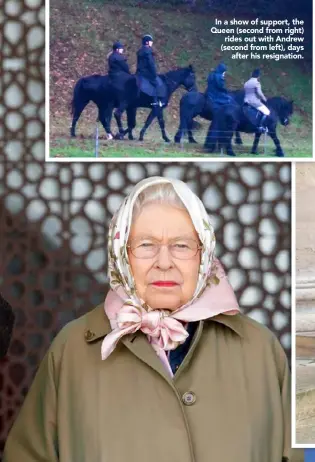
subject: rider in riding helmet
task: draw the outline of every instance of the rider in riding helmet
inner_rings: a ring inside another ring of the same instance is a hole
[[[157,106],[158,104],[157,89],[158,85],[157,76],[158,78],[156,66],[152,48],[153,43],[153,39],[151,35],[148,34],[143,36],[142,41],[142,47],[138,50],[137,55],[137,75],[146,79],[151,83],[155,90],[153,97],[153,106]]]
[[[120,112],[121,113],[126,105],[125,84],[130,79],[131,75],[127,61],[127,58],[123,55],[124,49],[123,45],[119,40],[113,44],[112,51],[108,56],[108,73],[111,86],[116,90],[116,96],[119,102],[119,106],[116,112]]]
[[[207,82],[208,84],[206,92],[206,97],[212,108],[217,109],[219,106],[231,103],[233,100],[225,86],[225,75],[227,68],[224,63],[220,63],[215,69],[214,71],[209,74]]]
[[[263,126],[266,119],[270,114],[270,110],[262,103],[268,102],[262,91],[261,86],[259,79],[260,75],[260,69],[255,69],[252,73],[251,77],[244,85],[245,95],[244,99],[244,103],[245,103],[253,107],[262,113],[262,116],[260,120],[259,130],[264,133],[267,129]]]

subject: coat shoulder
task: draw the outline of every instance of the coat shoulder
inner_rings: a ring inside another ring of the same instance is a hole
[[[53,353],[57,353],[64,349],[65,345],[69,343],[78,345],[83,342],[96,340],[104,336],[111,331],[109,320],[105,314],[103,304],[100,304],[83,315],[66,324],[59,332],[53,341],[50,349]]]
[[[286,361],[286,354],[279,340],[275,334],[266,326],[251,318],[243,314],[239,314],[240,321],[243,327],[244,331],[244,336],[250,343],[258,345],[259,344],[264,348],[270,349],[279,362]]]

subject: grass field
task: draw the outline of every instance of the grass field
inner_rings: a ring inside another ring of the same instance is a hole
[[[136,68],[136,52],[139,47],[142,34],[149,32],[155,37],[156,56],[159,72],[166,72],[177,67],[193,64],[196,72],[199,91],[205,91],[207,74],[220,62],[224,61],[228,66],[227,85],[231,90],[241,88],[258,62],[237,61],[220,52],[222,37],[209,31],[215,19],[210,15],[189,13],[185,11],[153,9],[125,6],[115,3],[80,0],[52,0],[50,11],[51,24],[50,57],[50,157],[94,157],[94,145],[95,121],[97,117],[96,107],[91,103],[85,109],[77,126],[78,139],[70,140],[69,133],[71,118],[69,107],[75,82],[82,76],[98,73],[103,74],[107,72],[106,56],[114,40],[119,39],[126,43],[126,50],[132,73]],[[284,151],[287,157],[310,157],[312,153],[312,83],[310,70],[301,63],[277,61],[259,62],[262,73],[262,84],[264,92],[267,96],[280,95],[294,100],[295,110],[290,126],[279,128],[279,137]],[[178,147],[172,143],[168,146],[163,142],[156,120],[147,132],[143,143],[125,141],[108,143],[105,139],[100,140],[99,157],[151,157],[211,157],[201,149],[209,122],[197,119],[203,125],[195,135],[199,146],[191,146],[185,143],[183,147]],[[184,90],[178,90],[173,96],[169,106],[164,113],[168,135],[172,140],[179,125],[179,102]],[[244,136],[244,146],[234,148],[238,156],[249,157],[253,136]],[[260,156],[274,157],[274,145],[268,137],[265,149],[261,139]],[[137,136],[148,114],[147,110],[138,110],[136,136]],[[100,127],[100,135],[105,134]]]

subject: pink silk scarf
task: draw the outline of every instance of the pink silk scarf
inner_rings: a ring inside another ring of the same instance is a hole
[[[227,279],[223,269],[219,262],[215,259],[216,265],[220,267],[220,283],[209,287],[204,291],[203,295],[192,304],[174,311],[159,310],[147,311],[140,305],[136,306],[127,301],[125,302],[117,292],[110,290],[105,300],[104,308],[113,330],[103,340],[101,352],[103,361],[112,353],[120,339],[125,335],[134,333],[139,330],[146,334],[149,341],[171,376],[173,375],[166,352],[175,349],[179,344],[184,343],[188,336],[187,330],[183,327],[183,322],[186,323],[208,319],[220,314],[233,315],[240,313],[239,307],[234,292]]]

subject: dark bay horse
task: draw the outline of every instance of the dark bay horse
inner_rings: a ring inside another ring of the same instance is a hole
[[[123,130],[120,113],[114,113],[121,137],[128,133],[129,139],[133,139],[132,132],[136,125],[136,113],[138,108],[151,108],[150,113],[140,133],[140,140],[143,140],[145,132],[156,116],[158,119],[163,138],[166,142],[170,141],[166,134],[163,114],[163,110],[168,104],[171,96],[181,85],[188,91],[195,89],[195,74],[192,65],[159,75],[165,87],[165,96],[162,100],[163,105],[152,108],[153,98],[139,90],[136,77],[132,76],[127,82],[125,90],[128,95],[128,104],[126,108],[128,125],[127,129]],[[82,78],[75,84],[72,102],[72,110],[73,118],[71,130],[71,136],[75,136],[75,126],[83,110],[90,100],[98,106],[99,118],[107,134],[112,135],[110,125],[113,109],[119,107],[119,102],[112,87],[109,82],[108,76],[95,75]]]
[[[241,144],[240,132],[255,134],[254,142],[251,150],[251,154],[257,154],[257,150],[260,138],[262,133],[255,124],[251,122],[244,112],[243,108],[244,92],[242,90],[233,93],[235,104],[226,105],[219,109],[216,115],[217,119],[217,123],[215,129],[213,129],[213,123],[210,124],[205,143],[205,147],[208,152],[214,152],[217,142],[223,147],[228,155],[235,156],[232,146],[232,138],[234,133],[236,133],[236,140],[237,144]],[[285,157],[279,140],[276,129],[279,122],[285,127],[290,123],[290,119],[293,113],[293,101],[289,101],[282,97],[276,96],[267,99],[266,106],[270,109],[270,114],[263,125],[267,128],[267,133],[273,141],[276,148],[275,152],[277,157]]]
[[[207,103],[205,95],[199,92],[193,92],[184,94],[180,102],[180,124],[174,140],[178,144],[183,136],[187,131],[189,143],[196,143],[192,131],[193,119],[198,116],[210,121],[212,120],[212,114],[211,109]],[[227,108],[226,118],[224,118],[222,113],[218,114],[220,118],[221,129],[228,132],[224,140],[227,145],[231,140],[231,129],[235,129],[237,144],[243,144],[239,132],[255,133],[255,138],[251,152],[253,154],[257,153],[258,144],[261,135],[258,131],[256,126],[251,123],[245,116],[242,109],[244,101],[244,90],[239,90],[230,93],[242,111],[235,111],[235,106],[232,111],[235,114],[230,118],[231,107]],[[281,156],[282,151],[279,140],[276,133],[276,126],[278,121],[285,126],[289,124],[291,116],[293,112],[293,101],[288,101],[284,98],[280,97],[269,98],[267,105],[272,113],[268,125],[268,133],[275,143],[277,155]],[[214,140],[210,135],[210,127],[209,129],[205,147],[212,153]],[[238,120],[233,120],[236,116],[235,112],[239,112],[237,116]],[[228,150],[233,152],[232,147]]]

